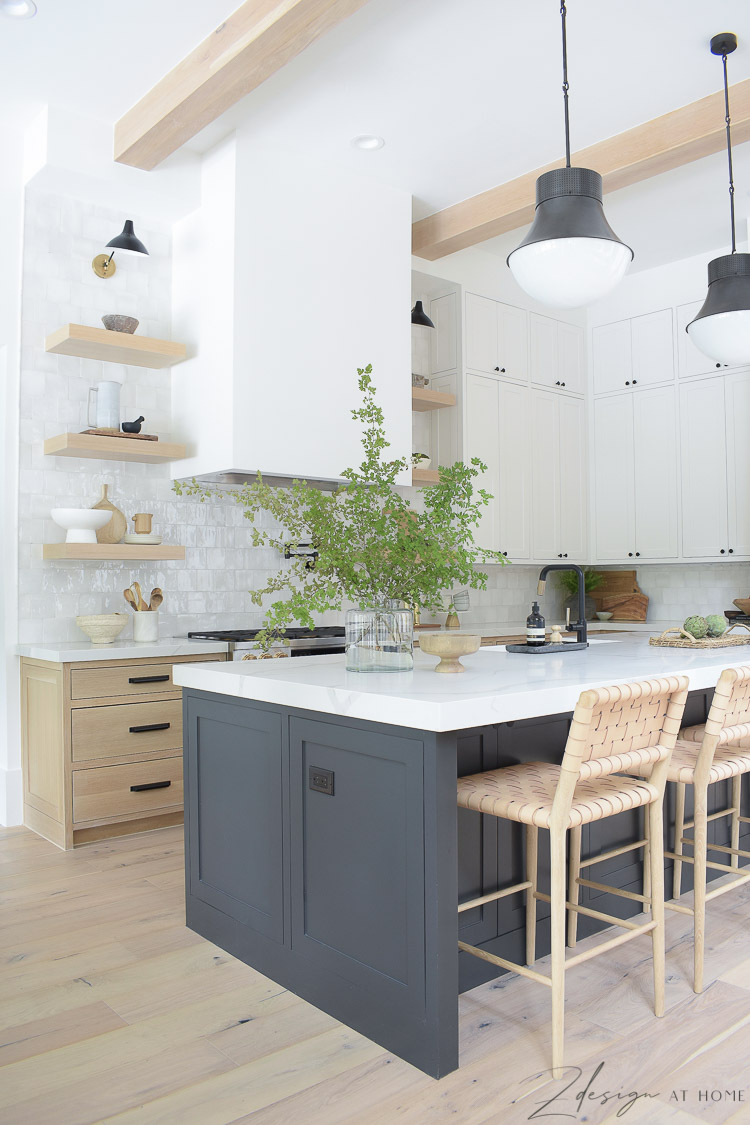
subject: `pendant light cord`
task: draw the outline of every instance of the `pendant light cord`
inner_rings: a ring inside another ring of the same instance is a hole
[[[731,137],[731,124],[727,64],[727,53],[722,54],[724,81],[725,105],[725,114],[728,160],[730,209],[732,255],[736,253],[735,193],[733,174],[733,167]]]
[[[567,12],[565,0],[561,0],[560,12],[562,23],[562,49],[563,71],[563,83],[562,87],[564,99],[565,136],[566,158],[566,167],[571,168],[570,139],[569,100],[568,96],[569,88],[567,69],[567,46],[566,23]],[[726,70],[726,58],[725,60],[725,72]],[[730,154],[730,165],[731,163],[731,152]]]

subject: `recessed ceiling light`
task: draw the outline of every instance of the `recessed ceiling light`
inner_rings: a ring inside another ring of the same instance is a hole
[[[33,0],[0,0],[0,14],[9,18],[20,19],[29,19],[37,14],[37,7]]]
[[[371,134],[365,134],[354,137],[350,142],[353,147],[363,150],[372,151],[382,148],[385,143],[384,139],[379,136]]]

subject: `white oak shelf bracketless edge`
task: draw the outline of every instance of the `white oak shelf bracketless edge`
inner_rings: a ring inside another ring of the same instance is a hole
[[[422,387],[412,387],[412,410],[422,412],[456,406],[456,396],[449,393],[441,392]]]
[[[50,560],[126,561],[131,560],[152,560],[156,561],[175,560],[185,560],[185,546],[167,544],[157,545],[140,545],[92,543],[63,543],[43,544],[43,558]]]
[[[45,348],[47,352],[100,361],[114,362],[126,365],[157,369],[172,366],[184,360],[187,354],[185,345],[174,341],[167,341],[77,324],[66,324],[46,337]]]
[[[426,469],[412,468],[412,484],[437,484],[439,481],[439,470],[435,469]]]
[[[162,442],[141,441],[81,433],[64,433],[44,440],[44,454],[48,455],[151,464],[161,464],[184,458],[186,454],[186,447],[182,444]]]

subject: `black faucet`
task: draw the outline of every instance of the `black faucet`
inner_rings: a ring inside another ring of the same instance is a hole
[[[551,564],[542,568],[539,575],[537,594],[541,596],[544,592],[547,574],[553,570],[572,570],[576,572],[578,577],[578,612],[579,620],[570,624],[569,628],[575,630],[578,643],[587,645],[587,625],[585,613],[585,580],[582,568],[575,564]]]

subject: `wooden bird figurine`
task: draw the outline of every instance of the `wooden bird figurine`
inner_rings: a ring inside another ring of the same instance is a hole
[[[123,422],[121,425],[122,431],[126,433],[132,433],[136,434],[141,432],[141,425],[145,419],[144,416],[139,416],[134,422]]]

